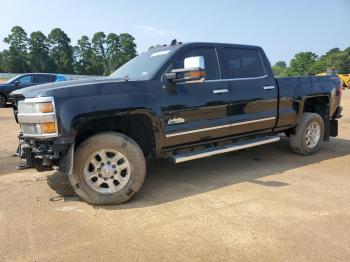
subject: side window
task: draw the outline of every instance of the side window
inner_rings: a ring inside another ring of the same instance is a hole
[[[35,83],[46,83],[51,82],[50,77],[51,76],[45,75],[35,75],[34,78]]]
[[[175,68],[184,68],[184,59],[187,58],[191,57],[202,56],[204,59],[205,73],[205,79],[208,80],[215,80],[220,78],[220,74],[219,72],[217,56],[215,50],[215,48],[195,48],[193,49],[188,51],[182,55],[180,57],[175,63]]]
[[[18,80],[20,84],[27,84],[32,83],[32,76],[30,75],[26,75],[28,76],[24,76],[18,79]]]
[[[225,77],[226,79],[243,78],[260,77],[266,75],[265,71],[261,57],[257,50],[250,49],[228,48],[224,48],[224,56],[223,61],[224,59]]]

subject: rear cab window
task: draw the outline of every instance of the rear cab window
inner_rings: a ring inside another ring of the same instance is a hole
[[[254,49],[234,48],[228,47],[223,48],[223,56],[224,78],[228,79],[253,78],[262,77],[267,75],[265,68],[263,64],[262,58],[258,50]]]

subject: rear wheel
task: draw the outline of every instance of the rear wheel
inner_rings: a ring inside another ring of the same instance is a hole
[[[7,100],[5,96],[0,94],[0,108],[5,107],[7,103]]]
[[[73,173],[69,177],[70,182],[74,190],[82,199],[91,204],[120,204],[130,199],[141,187],[144,181],[146,170],[145,158],[142,151],[135,141],[123,134],[110,132],[93,136],[82,143],[75,152]]]
[[[298,154],[303,155],[310,155],[316,153],[320,148],[323,140],[324,134],[324,122],[321,116],[315,113],[303,113],[300,122],[296,128],[295,133],[290,135],[290,144],[292,151]]]

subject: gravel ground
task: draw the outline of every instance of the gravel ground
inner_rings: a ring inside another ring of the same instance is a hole
[[[350,145],[350,91],[346,90],[342,102],[345,108],[344,117],[340,122],[340,136],[325,144],[321,152],[314,156],[302,157],[290,152],[287,138],[277,143],[210,158],[181,164],[175,166],[165,161],[153,161],[149,163],[147,179],[140,193],[128,203],[118,206],[91,206],[79,200],[72,191],[65,177],[55,172],[38,173],[32,170],[15,171],[18,160],[9,156],[16,150],[18,127],[13,119],[10,108],[0,109],[0,261],[350,261]]]

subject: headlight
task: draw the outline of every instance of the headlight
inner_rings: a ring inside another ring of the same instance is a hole
[[[52,97],[41,97],[39,98],[32,98],[19,101],[18,106],[18,113],[17,115],[18,121],[21,125],[22,130],[24,137],[45,137],[43,138],[52,137],[57,137],[58,135],[57,123],[56,118],[54,100]]]
[[[18,111],[25,114],[29,114],[46,113],[50,113],[54,111],[52,102],[28,102],[29,98],[28,100],[20,101],[18,105]]]

